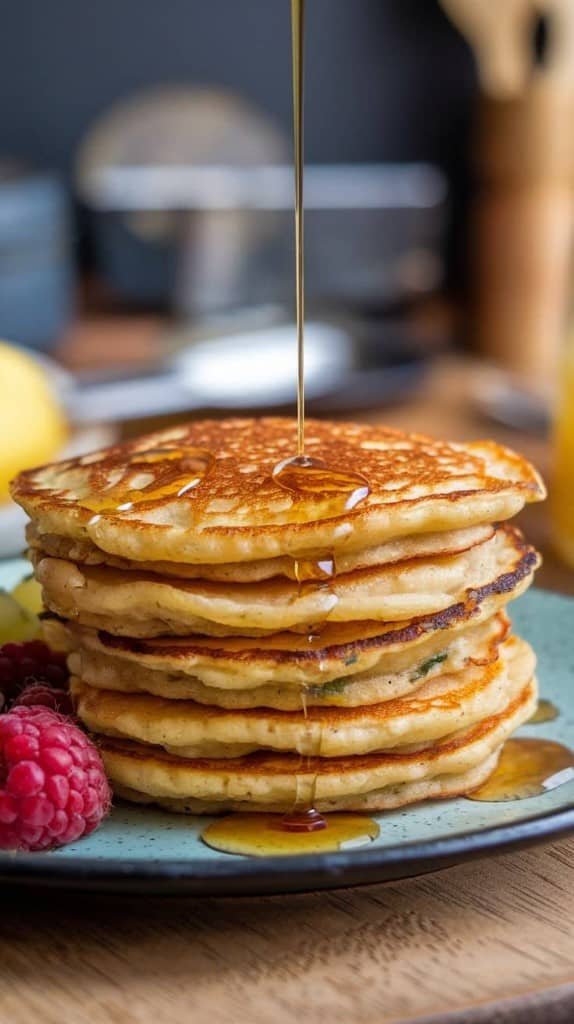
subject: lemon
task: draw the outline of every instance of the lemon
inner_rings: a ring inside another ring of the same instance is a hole
[[[65,419],[52,392],[43,369],[33,358],[21,350],[0,341],[0,435],[4,440],[0,448],[0,502],[8,498],[10,480],[21,470],[49,461],[57,455],[65,442],[67,433]]]
[[[0,589],[0,644],[11,642],[20,642],[34,639],[40,634],[40,622],[37,616],[27,609],[21,606],[13,596]]]
[[[16,600],[21,607],[34,615],[39,615],[43,610],[42,592],[40,585],[31,574],[16,585],[11,592],[12,597]]]

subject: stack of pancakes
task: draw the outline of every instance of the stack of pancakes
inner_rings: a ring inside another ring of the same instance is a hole
[[[30,515],[29,547],[49,615],[45,626],[67,642],[77,713],[99,743],[112,785],[120,796],[181,811],[208,813],[226,810],[287,811],[312,799],[319,810],[381,810],[424,799],[460,794],[475,788],[492,772],[505,739],[534,712],[537,699],[533,651],[511,632],[505,606],[529,586],[539,557],[507,521],[528,502],[544,498],[544,487],[535,470],[517,455],[492,443],[448,444],[377,427],[311,421],[307,426],[306,450],[332,467],[359,470],[368,480],[370,495],[350,511],[333,494],[286,491],[273,478],[273,468],[295,448],[296,426],[290,419],[201,421],[23,474],[13,483],[13,496]]]

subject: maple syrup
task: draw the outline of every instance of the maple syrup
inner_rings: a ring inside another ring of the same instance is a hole
[[[296,793],[293,810],[288,814],[251,814],[231,815],[207,827],[202,836],[204,843],[224,852],[259,856],[324,852],[364,845],[377,837],[380,828],[371,818],[356,814],[331,814],[324,816],[314,808],[318,773],[312,767],[312,759],[320,757],[322,730],[321,721],[310,721],[307,711],[306,689],[301,689],[301,705],[305,721],[304,741],[300,769],[296,774]],[[354,508],[369,495],[368,480],[361,474],[330,466],[322,460],[305,454],[304,333],[305,304],[304,295],[303,114],[305,0],[291,0],[294,134],[297,359],[297,454],[279,463],[273,470],[273,479],[279,486],[300,498],[312,498],[315,518],[334,517]],[[334,608],[338,595],[329,587],[336,575],[335,559],[330,556],[293,560],[294,575],[300,589],[304,586],[327,587],[331,590]],[[307,636],[308,645],[321,645],[320,623],[313,625]]]
[[[330,505],[329,514],[334,515],[354,507],[369,494],[368,480],[361,475],[328,466],[324,461],[305,455],[304,333],[305,313],[304,267],[304,84],[305,0],[291,0],[293,116],[295,205],[295,269],[296,291],[297,371],[297,452],[294,457],[284,460],[275,467],[273,478],[282,487],[300,496],[327,499]]]
[[[567,747],[557,742],[543,739],[519,737],[507,740],[503,748],[496,769],[484,783],[471,793],[467,794],[468,799],[489,802],[501,802],[529,798],[542,794],[574,779],[574,752]]]
[[[539,724],[555,720],[559,715],[559,710],[552,701],[545,699],[539,699],[537,708],[526,724]]]
[[[225,853],[256,856],[279,856],[323,853],[362,847],[372,842],[379,835],[379,827],[374,820],[362,814],[332,813],[323,818],[321,827],[308,830],[297,828],[286,828],[284,823],[290,819],[276,814],[254,814],[235,814],[222,818],[211,824],[203,831],[201,839],[209,846]]]
[[[293,564],[293,571],[297,583],[301,585],[307,582],[327,582],[335,577],[336,571],[334,556],[314,560],[308,559],[294,559]]]
[[[115,515],[138,508],[150,508],[166,499],[185,496],[195,489],[213,466],[216,457],[208,450],[194,447],[178,447],[166,446],[160,448],[134,452],[124,466],[120,480],[105,489],[99,494],[82,499],[83,506],[94,514],[89,524],[97,522],[102,515]]]
[[[327,505],[328,514],[333,517],[353,509],[369,495],[369,485],[367,479],[361,473],[332,468],[323,460],[302,454],[283,460],[273,469],[273,479],[283,488],[300,497],[311,497],[319,500]]]
[[[290,832],[301,832],[305,833],[317,831],[327,827],[327,822],[324,816],[313,807],[301,812],[294,811],[292,814],[283,815],[281,819],[281,829]]]

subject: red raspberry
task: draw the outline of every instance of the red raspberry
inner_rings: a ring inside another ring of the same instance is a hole
[[[76,840],[92,832],[110,811],[111,793],[99,753],[91,741],[72,721],[45,707],[38,705],[30,707],[17,707],[0,717],[0,849],[36,851],[50,849]]]
[[[31,679],[25,683],[24,687],[17,698],[13,702],[12,707],[23,706],[34,706],[41,705],[49,708],[64,715],[72,716],[74,712],[73,703],[69,693],[63,690],[53,688],[45,683]]]
[[[69,679],[65,655],[53,651],[42,640],[19,643],[8,643],[0,646],[0,712],[7,709],[14,703],[31,703],[30,698],[23,702],[17,698],[30,683],[42,682],[47,687],[51,687],[62,695],[62,699],[36,699],[33,703],[42,703],[64,713],[70,711],[70,701],[63,698],[63,693],[67,690]]]
[[[0,698],[4,696],[4,701],[0,700],[0,706],[5,702],[9,704],[20,692],[25,682],[30,678],[44,681],[56,689],[67,689],[69,675],[66,664],[66,655],[51,650],[43,641],[35,640],[21,643],[7,643],[0,646]]]

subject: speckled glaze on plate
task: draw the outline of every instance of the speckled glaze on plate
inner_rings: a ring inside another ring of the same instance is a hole
[[[198,837],[207,820],[118,805],[103,826],[91,837],[49,854],[0,854],[0,882],[126,892],[187,893],[192,895],[284,893],[389,880],[434,870],[465,859],[495,853],[574,831],[574,780],[538,797],[507,803],[479,803],[461,799],[430,803],[374,816],[380,825],[380,837],[366,849],[301,857],[252,859],[220,853],[205,846]],[[533,588],[510,608],[517,631],[535,647],[539,662],[538,674],[542,696],[554,702],[561,712],[555,721],[521,727],[519,735],[549,738],[574,747],[574,600]],[[25,562],[15,561],[0,564],[0,586],[10,587],[28,570]]]

